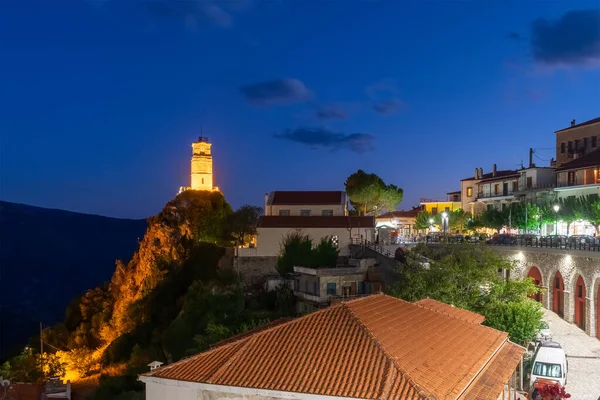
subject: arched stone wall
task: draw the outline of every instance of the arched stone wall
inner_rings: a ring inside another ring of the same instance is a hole
[[[546,308],[552,310],[555,300],[554,279],[558,270],[564,281],[563,300],[564,319],[570,323],[574,323],[575,310],[576,282],[580,275],[585,285],[585,332],[592,337],[599,337],[598,330],[600,326],[598,319],[600,315],[600,300],[599,296],[600,276],[600,253],[584,251],[557,249],[547,249],[501,246],[494,246],[493,249],[515,263],[510,276],[521,278],[529,277],[532,267],[536,267],[540,272],[542,279],[542,286],[545,291],[542,297],[542,305]]]
[[[543,289],[544,285],[543,276],[540,270],[537,266],[530,266],[526,276],[533,279],[533,283],[541,289]],[[544,295],[545,294],[541,291],[534,296],[529,296],[533,299],[543,304]]]

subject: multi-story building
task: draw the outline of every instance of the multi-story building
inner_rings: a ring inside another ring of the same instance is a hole
[[[475,176],[461,180],[461,208],[465,211],[469,212],[473,215],[483,212],[488,206],[492,206],[501,209],[503,204],[507,204],[514,201],[514,193],[518,188],[518,184],[519,174],[514,170],[497,170],[496,164],[494,164],[492,172],[484,174],[482,168],[475,168]]]
[[[406,211],[395,211],[386,213],[376,217],[376,225],[381,235],[381,229],[388,229],[395,232],[395,237],[408,237],[417,233],[416,224],[416,216],[421,211],[420,207],[415,209]],[[393,237],[393,232],[391,232]]]
[[[281,245],[287,235],[294,232],[301,232],[309,236],[315,244],[325,237],[329,237],[336,243],[340,250],[340,256],[345,256],[349,254],[348,246],[354,240],[375,241],[375,216],[348,216],[347,195],[342,191],[275,191],[265,195],[265,215],[260,218],[257,226],[256,247],[247,249],[238,249],[238,256],[253,256],[268,257],[280,254]]]
[[[275,191],[270,193],[265,194],[265,216],[348,216],[347,194],[343,191]]]
[[[460,192],[452,192],[447,194],[447,199],[436,199],[420,198],[420,209],[428,212],[434,215],[445,211],[448,212],[455,211],[463,207],[460,200]]]
[[[585,155],[590,152],[595,150],[600,147],[599,139],[600,137],[600,117],[576,125],[576,120],[571,121],[571,126],[567,128],[562,129],[555,132],[556,136],[556,155],[557,167],[562,165]]]
[[[571,196],[579,197],[589,195],[600,195],[600,179],[599,175],[600,165],[600,149],[595,150],[573,160],[563,164],[557,168],[557,172],[556,176],[557,186],[555,190],[559,198],[563,198]]]

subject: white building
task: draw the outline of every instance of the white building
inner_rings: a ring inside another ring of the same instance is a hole
[[[347,196],[345,192],[341,191],[276,191],[265,194],[265,216],[348,216]]]

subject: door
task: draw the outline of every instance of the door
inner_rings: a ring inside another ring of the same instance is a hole
[[[504,182],[506,183],[503,183],[503,194],[504,196],[508,195],[508,189],[509,185],[508,182]]]

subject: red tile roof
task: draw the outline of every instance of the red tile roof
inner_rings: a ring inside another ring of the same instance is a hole
[[[519,175],[517,171],[511,170],[500,170],[496,172],[496,177],[495,175],[494,177],[492,172],[484,174],[482,176],[481,180],[493,180],[506,177],[515,175],[515,177]],[[471,177],[460,180],[462,181],[475,180],[475,177]]]
[[[600,117],[594,119],[586,121],[582,123],[571,126],[554,132],[556,133],[565,131],[576,128],[593,124],[598,123],[600,123]]]
[[[422,210],[420,209],[412,209],[414,210],[403,211],[405,210],[400,211],[396,211],[390,212],[380,215],[375,218],[379,219],[383,219],[404,218],[413,218],[417,216],[417,214]]]
[[[272,198],[272,205],[334,205],[343,204],[344,200],[344,191],[274,191]]]
[[[524,349],[508,343],[506,334],[420,305],[380,294],[342,303],[237,340],[147,373],[141,376],[184,381],[230,386],[365,399],[473,399],[478,397],[460,396],[464,393],[483,393],[487,390],[496,390],[514,370]],[[497,399],[501,391],[489,394]]]
[[[600,166],[600,149],[597,149],[582,156],[563,164],[555,170],[560,171],[575,169],[579,169],[594,166]]]
[[[415,302],[415,304],[425,307],[434,311],[440,312],[444,314],[464,320],[471,323],[480,324],[485,321],[485,317],[479,314],[463,309],[452,306],[445,303],[434,300],[434,299],[427,298],[419,301]]]
[[[257,226],[259,228],[359,228],[357,227],[371,228],[375,228],[375,217],[371,216],[261,216]]]

